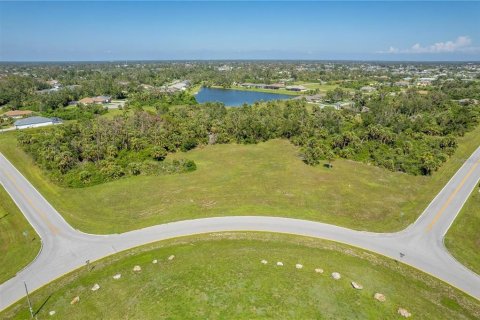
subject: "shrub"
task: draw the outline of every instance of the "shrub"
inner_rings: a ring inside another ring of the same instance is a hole
[[[167,155],[167,150],[164,148],[159,146],[155,146],[151,149],[151,153],[150,153],[152,158],[158,161],[163,161]]]
[[[132,175],[137,175],[141,174],[142,164],[138,162],[133,162],[128,164],[128,172]]]

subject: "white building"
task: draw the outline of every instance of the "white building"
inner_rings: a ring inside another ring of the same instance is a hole
[[[299,92],[303,91],[302,92],[307,90],[307,88],[301,85],[293,85],[291,86],[285,86],[286,90]]]
[[[190,85],[190,81],[186,80],[182,81],[179,81],[175,82],[169,86],[167,87],[175,91],[185,91]]]
[[[55,118],[48,118],[36,116],[33,116],[15,121],[14,125],[16,129],[23,129],[39,127],[53,125],[62,123],[61,119]]]

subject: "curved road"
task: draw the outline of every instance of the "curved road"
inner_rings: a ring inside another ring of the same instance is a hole
[[[480,300],[480,276],[474,273],[455,260],[446,250],[443,243],[444,236],[470,194],[480,179],[480,146],[462,166],[430,204],[414,224],[402,231],[394,233],[375,233],[358,231],[327,224],[302,220],[274,217],[246,216],[220,217],[192,220],[163,224],[120,234],[104,235],[96,235],[86,234],[72,228],[62,217],[4,156],[0,152],[0,182],[4,187],[42,239],[42,249],[35,260],[11,279],[0,285],[0,311],[25,296],[23,281],[33,291],[63,275],[85,265],[86,260],[93,261],[124,250],[152,242],[186,235],[224,231],[264,231],[294,234],[319,238],[340,242],[375,252],[412,266],[436,277],[454,286]],[[400,252],[405,254],[400,258]]]

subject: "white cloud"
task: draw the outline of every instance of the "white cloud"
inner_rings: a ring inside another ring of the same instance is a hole
[[[387,52],[390,53],[398,53],[399,51],[399,49],[392,46],[390,46]]]
[[[415,53],[437,53],[454,52],[461,51],[470,46],[472,42],[469,36],[460,36],[454,41],[438,42],[432,45],[424,47],[418,43],[412,46],[408,51]]]
[[[472,46],[472,39],[468,36],[460,36],[453,41],[438,42],[431,45],[423,46],[419,43],[414,44],[413,46],[407,49],[400,49],[390,46],[388,50],[377,52],[380,53],[389,53],[393,54],[400,53],[453,53],[458,52],[469,53],[473,53],[480,52],[480,48]]]

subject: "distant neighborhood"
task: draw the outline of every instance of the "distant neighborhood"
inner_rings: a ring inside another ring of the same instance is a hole
[[[0,71],[0,84],[13,77],[20,79],[34,79],[28,88],[21,89],[30,97],[25,105],[0,100],[0,129],[21,129],[59,124],[66,111],[71,113],[77,108],[88,106],[110,109],[123,109],[134,96],[138,107],[147,99],[151,105],[157,100],[159,104],[173,103],[175,95],[184,94],[192,96],[204,87],[219,88],[233,90],[269,92],[288,95],[287,99],[304,100],[307,104],[321,108],[330,107],[337,110],[346,109],[364,113],[370,111],[363,101],[374,99],[384,95],[393,96],[411,90],[424,95],[441,86],[468,86],[479,81],[480,73],[480,65],[473,63],[455,65],[441,64],[420,64],[408,63],[398,64],[364,63],[339,64],[331,62],[320,63],[312,62],[291,63],[233,62],[219,63],[186,62],[171,64],[151,64],[145,63],[113,65],[114,69],[123,71],[110,74],[111,70],[109,66],[83,66],[76,71],[83,75],[72,78],[56,72],[42,76],[42,70],[29,66],[4,66]],[[461,106],[475,105],[479,103],[479,97],[467,95],[469,89],[461,89],[453,100]],[[108,77],[97,79],[103,69],[108,70]],[[63,72],[67,73],[70,67],[65,64]],[[120,74],[129,74],[129,76],[117,76]]]

